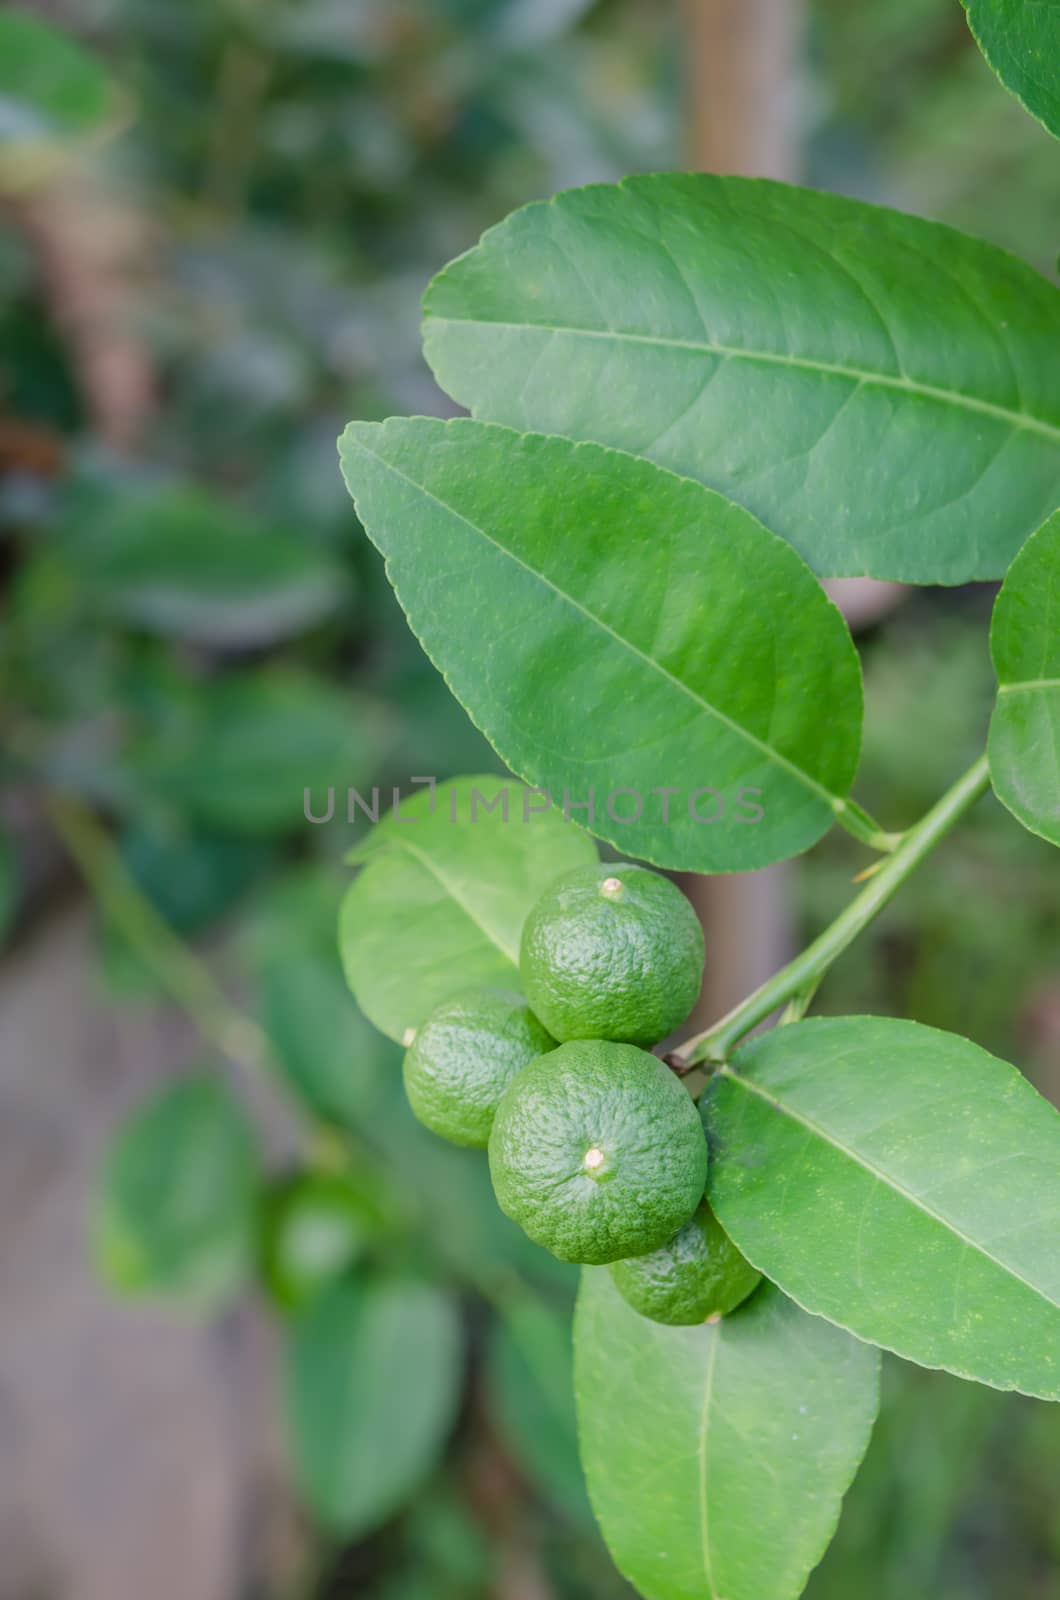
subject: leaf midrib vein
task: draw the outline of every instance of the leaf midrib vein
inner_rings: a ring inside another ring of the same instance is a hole
[[[951,1233],[954,1237],[1059,1311],[1060,1303],[1039,1286],[1026,1278],[1009,1264],[995,1256],[986,1246],[966,1233],[956,1224],[859,1152],[841,1143],[820,1125],[776,1098],[750,1079],[725,1066],[722,1071],[729,1081],[748,1091],[786,1117],[814,1134],[853,1164],[859,1166],[879,1182],[900,1196]]]
[[[700,1437],[697,1449],[697,1456],[699,1472],[699,1497],[701,1552],[704,1575],[709,1591],[710,1600],[720,1600],[714,1583],[712,1559],[710,1546],[707,1501],[707,1461],[709,1430],[708,1419],[713,1393],[713,1388],[720,1337],[720,1330],[715,1326],[712,1330],[710,1353],[704,1383],[704,1393],[700,1416]]]
[[[998,693],[1003,694],[1024,691],[1035,691],[1060,689],[1060,678],[1042,678],[1015,682],[1007,682],[999,684]]]
[[[518,966],[518,954],[508,949],[495,930],[486,923],[467,900],[459,894],[453,884],[424,851],[407,839],[401,839],[397,847],[408,852],[421,864],[491,943],[514,966]]]
[[[849,379],[862,385],[889,389],[920,396],[1001,420],[1014,427],[1038,433],[1060,441],[1060,427],[1025,411],[999,405],[953,389],[947,389],[902,375],[893,375],[820,359],[700,340],[636,333],[620,330],[583,328],[556,324],[528,322],[519,323],[481,317],[465,318],[428,314],[428,324],[477,325],[524,333],[528,331],[691,351],[699,354],[778,366]]]
[[[702,697],[699,693],[622,635],[542,572],[525,561],[486,531],[416,480],[358,440],[358,446],[373,457],[383,467],[458,521],[531,576],[546,586],[624,649],[639,659],[686,696],[703,711],[760,752],[764,757],[789,774],[822,800],[837,816],[848,808],[845,798],[834,794],[793,762]]]

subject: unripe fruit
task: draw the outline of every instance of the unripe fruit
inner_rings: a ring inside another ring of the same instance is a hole
[[[665,1242],[691,1215],[702,1197],[707,1171],[707,1146],[698,1115],[686,1089],[656,1057],[631,1045],[596,1040],[570,1042],[529,1064],[513,1081],[499,1104],[489,1144],[491,1174],[500,1207],[533,1239],[566,1261],[604,1263],[654,1249]]]
[[[554,1037],[564,1041],[593,1038],[654,1045],[684,1021],[698,997],[704,962],[703,933],[690,902],[670,880],[641,866],[610,864],[578,868],[560,878],[540,899],[527,919],[522,935],[520,967],[524,990],[533,1009]]]
[[[340,1173],[304,1173],[276,1183],[266,1196],[261,1249],[261,1272],[274,1301],[288,1309],[296,1309],[311,1300],[321,1289],[348,1270],[361,1255],[369,1238],[380,1229],[380,1217],[370,1201],[351,1180]]]
[[[694,1215],[660,1249],[613,1263],[609,1271],[626,1301],[646,1318],[669,1325],[692,1325],[727,1314],[748,1297],[762,1278],[731,1241],[704,1198]]]
[[[479,989],[441,1004],[414,1034],[404,1060],[404,1084],[413,1113],[428,1129],[458,1145],[486,1148],[497,1105],[515,1074],[537,1056],[555,1048],[555,1042],[518,993],[497,989]]]

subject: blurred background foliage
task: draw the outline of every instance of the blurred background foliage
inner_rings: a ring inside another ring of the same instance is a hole
[[[348,417],[445,410],[418,353],[419,294],[431,273],[517,204],[560,187],[682,161],[681,13],[649,0],[72,0],[0,14],[0,778],[0,929],[13,946],[47,918],[67,870],[48,841],[56,834],[96,899],[98,984],[115,1006],[177,1002],[199,1025],[202,1057],[117,1134],[94,1201],[95,1255],[113,1286],[218,1308],[257,1284],[285,1325],[280,1378],[294,1478],[314,1529],[296,1576],[277,1577],[273,1595],[598,1600],[628,1594],[594,1532],[575,1452],[568,1330],[574,1280],[496,1213],[483,1161],[430,1140],[404,1107],[396,1049],[359,1016],[341,978],[333,936],[346,852],[364,821],[347,822],[341,796],[497,765],[405,628],[338,478],[333,441]],[[994,80],[969,39],[958,0],[812,0],[798,83],[806,181],[921,210],[988,235],[1050,272],[1056,255],[1056,147]],[[811,1596],[1033,1600],[1060,1594],[1060,1419],[1047,1408],[889,1362],[882,1423]],[[988,802],[828,979],[821,1008],[899,1013],[970,1033],[1060,1095],[1060,912],[1047,849]],[[988,592],[917,594],[864,641],[869,711],[860,798],[894,827],[915,818],[980,746],[989,707]],[[814,932],[848,895],[857,853],[838,837],[814,851],[797,876],[801,923]],[[278,1113],[242,1091],[241,1067],[278,1089]],[[306,823],[303,788],[321,811],[329,785],[340,797],[332,823]]]

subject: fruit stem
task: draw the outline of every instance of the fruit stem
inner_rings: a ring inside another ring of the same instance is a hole
[[[899,843],[857,896],[823,932],[795,958],[709,1029],[693,1037],[666,1059],[680,1072],[704,1062],[725,1062],[734,1045],[784,1003],[810,995],[835,960],[873,920],[911,874],[989,786],[989,770],[985,753],[969,768],[922,819],[902,835]]]

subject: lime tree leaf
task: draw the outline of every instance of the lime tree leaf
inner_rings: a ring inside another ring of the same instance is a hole
[[[1060,510],[1029,539],[1013,563],[995,603],[991,628],[991,649],[999,685],[997,701],[990,725],[988,749],[992,783],[999,798],[1027,829],[1060,846]]]
[[[293,534],[261,524],[218,499],[187,485],[105,499],[87,527],[81,518],[67,550],[87,593],[112,617],[154,632],[210,646],[249,648],[275,643],[302,631],[334,612],[350,595],[350,576],[341,565]]]
[[[313,817],[326,817],[330,790],[337,816],[343,816],[347,785],[363,786],[376,766],[380,747],[380,720],[376,707],[322,679],[288,667],[233,673],[201,686],[186,715],[146,739],[133,753],[133,767],[159,794],[160,799],[204,825],[259,837],[309,825],[305,809],[307,791]]]
[[[984,56],[1004,85],[1055,137],[1060,137],[1060,0],[963,0],[971,30]]]
[[[71,38],[47,22],[20,8],[7,8],[0,16],[0,179],[18,175],[27,156],[36,158],[91,135],[112,117],[116,105],[113,85],[103,68]]]
[[[806,1309],[904,1357],[997,1387],[1060,1400],[1060,1114],[1012,1067],[959,1036],[890,1018],[827,1018],[785,1026],[752,1041],[710,1082],[703,1108],[712,1157],[707,1189],[720,1220],[749,1260]]]
[[[343,877],[316,868],[304,870],[274,887],[255,915],[248,940],[248,960],[257,982],[258,1015],[272,1045],[272,1053],[287,1088],[304,1107],[321,1120],[346,1128],[361,1126],[374,1117],[383,1084],[395,1068],[391,1049],[357,1008],[345,982],[335,940],[335,924],[345,884]]]
[[[740,508],[704,487],[627,454],[473,422],[394,419],[384,425],[352,423],[340,444],[344,471],[367,532],[386,557],[388,575],[425,651],[509,766],[564,804],[595,807],[573,813],[591,829],[628,853],[662,866],[705,872],[755,868],[810,847],[842,812],[860,750],[861,686],[857,657],[843,620],[799,557]]]
[[[575,1377],[582,1456],[596,1516],[618,1568],[648,1600],[795,1600],[835,1531],[842,1499],[864,1454],[878,1407],[879,1353],[820,1319],[808,1316],[769,1283],[717,1324],[672,1329],[643,1318],[623,1301],[607,1269],[585,1269],[575,1323]]]
[[[380,1525],[417,1491],[439,1460],[460,1399],[462,1358],[459,1320],[454,1302],[440,1290],[417,1282],[342,1284],[315,1301],[295,1326],[287,1356],[286,1390],[297,1477],[308,1503],[328,1530],[347,1538],[361,1537]]]
[[[484,420],[617,446],[699,479],[745,506],[796,547],[817,573],[949,584],[1001,576],[1024,538],[1057,503],[1060,486],[1060,408],[1054,353],[1060,329],[1060,293],[1006,253],[945,227],[848,199],[765,181],[694,174],[639,177],[572,191],[516,212],[437,278],[426,295],[426,353],[442,388]]]
[[[555,877],[597,858],[592,841],[556,809],[540,810],[542,801],[513,780],[489,775],[461,778],[420,792],[384,817],[351,859],[368,863],[346,895],[340,916],[340,949],[348,982],[363,1012],[382,1031],[398,1041],[445,1000],[467,988],[498,983],[518,986],[519,940],[526,915]]]
[[[209,1309],[228,1298],[252,1272],[256,1248],[256,1206],[259,1176],[254,1137],[240,1108],[217,1073],[200,1072],[178,1080],[139,1109],[119,1131],[104,1159],[95,1197],[93,1228],[94,1257],[104,1279],[122,1294],[179,1297]]]
[[[578,1452],[570,1314],[561,1314],[545,1299],[526,1294],[504,1305],[494,1326],[488,1365],[494,1411],[504,1440],[543,1499],[554,1504],[567,1518],[591,1521],[591,1513]]]

